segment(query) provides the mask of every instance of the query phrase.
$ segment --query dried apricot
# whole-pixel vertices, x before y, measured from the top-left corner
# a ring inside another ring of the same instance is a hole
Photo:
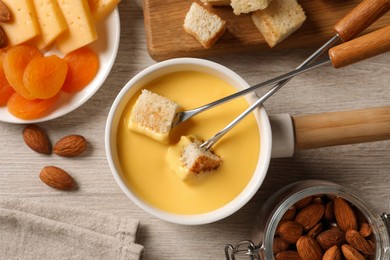
[[[24,87],[30,92],[33,97],[40,99],[47,99],[52,97],[56,95],[60,90],[65,80],[68,68],[67,62],[55,55],[53,55],[46,57],[34,57],[26,67],[24,72],[23,83]]]
[[[4,85],[3,82],[3,77],[0,76],[0,106],[5,106],[7,103],[12,94],[16,92],[14,90],[7,82],[7,85]]]
[[[35,99],[28,90],[27,90],[23,84],[23,77],[24,71],[29,62],[35,57],[43,56],[37,48],[25,45],[20,45],[11,48],[8,50],[5,56],[3,65],[6,78],[15,91],[25,98],[28,99]]]
[[[16,117],[28,120],[32,119],[36,119],[44,116],[51,112],[55,105],[59,97],[59,94],[49,99],[38,99],[30,100],[26,99],[19,94],[15,92],[8,101],[7,106],[9,112]]]
[[[97,55],[94,51],[87,47],[82,47],[64,56],[64,60],[68,63],[68,71],[65,82],[63,86],[62,90],[66,92],[71,93],[77,92],[81,90],[91,82],[96,75],[98,71],[99,67],[99,59]]]
[[[3,62],[5,54],[0,53],[0,106],[4,106],[7,104],[8,100],[13,93],[15,92],[8,82],[5,76],[3,68]]]

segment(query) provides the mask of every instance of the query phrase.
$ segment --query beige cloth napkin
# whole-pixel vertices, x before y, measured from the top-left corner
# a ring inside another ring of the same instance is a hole
[[[57,205],[39,203],[21,199],[5,198],[0,198],[0,259],[20,259],[48,259],[52,260],[59,259],[123,259],[130,260],[142,258],[143,246],[136,244],[136,238],[139,221],[125,217],[120,217],[82,209],[70,208]]]

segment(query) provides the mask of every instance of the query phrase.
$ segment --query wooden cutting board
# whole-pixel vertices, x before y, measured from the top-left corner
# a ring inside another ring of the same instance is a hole
[[[242,15],[238,16],[234,15],[230,7],[208,7],[214,12],[227,22],[227,30],[220,40],[209,49],[205,49],[198,41],[184,31],[183,26],[183,22],[186,14],[189,9],[192,2],[197,0],[144,0],[144,17],[147,45],[148,50],[152,58],[158,61],[178,57],[207,57],[232,53],[246,52],[265,51],[270,50],[264,39],[252,22],[250,15]],[[310,47],[317,48],[329,39],[335,35],[332,29],[333,25],[347,13],[362,1],[357,0],[302,0],[298,2],[303,6],[308,19],[301,28],[283,42],[275,47],[275,49],[298,48]],[[370,27],[367,31],[371,31],[385,26],[390,24],[390,14],[388,13]]]

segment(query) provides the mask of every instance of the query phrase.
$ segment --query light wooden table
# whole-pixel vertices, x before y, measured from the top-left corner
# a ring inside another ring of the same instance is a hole
[[[106,160],[104,146],[104,132],[107,115],[114,98],[129,79],[141,70],[154,63],[146,51],[142,11],[133,0],[123,0],[119,6],[121,18],[121,41],[117,58],[112,71],[104,85],[88,102],[72,113],[52,121],[38,124],[47,131],[53,142],[63,136],[69,134],[82,134],[89,140],[88,150],[84,156],[74,159],[65,159],[54,155],[46,156],[33,153],[23,142],[21,133],[24,125],[0,123],[0,196],[9,196],[84,208],[109,213],[137,218],[141,222],[139,243],[145,246],[146,259],[224,259],[224,244],[235,243],[240,240],[250,238],[255,215],[264,201],[278,189],[294,181],[316,178],[330,180],[357,191],[360,197],[372,205],[379,213],[390,212],[390,141],[350,145],[297,152],[292,158],[272,160],[265,182],[250,202],[233,215],[216,223],[200,226],[182,226],[164,222],[144,212],[134,204],[123,194],[112,176]],[[284,113],[303,114],[354,109],[390,105],[390,52],[383,55],[344,69],[336,70],[328,67],[316,70],[297,77],[265,104],[269,114]],[[231,55],[209,58],[234,70],[250,83],[254,84],[286,72],[295,67],[314,50],[299,50],[264,52],[248,55]],[[52,189],[41,183],[38,177],[39,172],[44,165],[56,165],[69,171],[76,179],[81,189],[75,192],[63,192]]]

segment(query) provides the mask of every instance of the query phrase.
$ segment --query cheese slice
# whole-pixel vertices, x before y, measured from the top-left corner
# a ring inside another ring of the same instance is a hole
[[[99,21],[101,20],[110,14],[116,7],[120,1],[121,0],[88,0],[89,6],[93,17],[95,21]]]
[[[64,33],[60,35],[56,41],[56,44],[59,50],[64,54],[66,54],[70,52],[86,45],[96,40],[97,38],[97,33],[96,28],[88,4],[87,0],[58,0],[59,6],[65,18],[68,28]]]
[[[40,30],[34,6],[32,0],[2,0],[11,12],[12,16],[12,21],[5,23],[0,23],[5,32],[8,38],[9,46],[17,45],[25,42],[35,37],[40,34]]]
[[[57,0],[33,0],[39,23],[40,27],[41,34],[35,39],[36,45],[39,49],[43,49],[47,47],[54,42],[57,37],[67,29],[67,25],[64,17],[58,5]]]

